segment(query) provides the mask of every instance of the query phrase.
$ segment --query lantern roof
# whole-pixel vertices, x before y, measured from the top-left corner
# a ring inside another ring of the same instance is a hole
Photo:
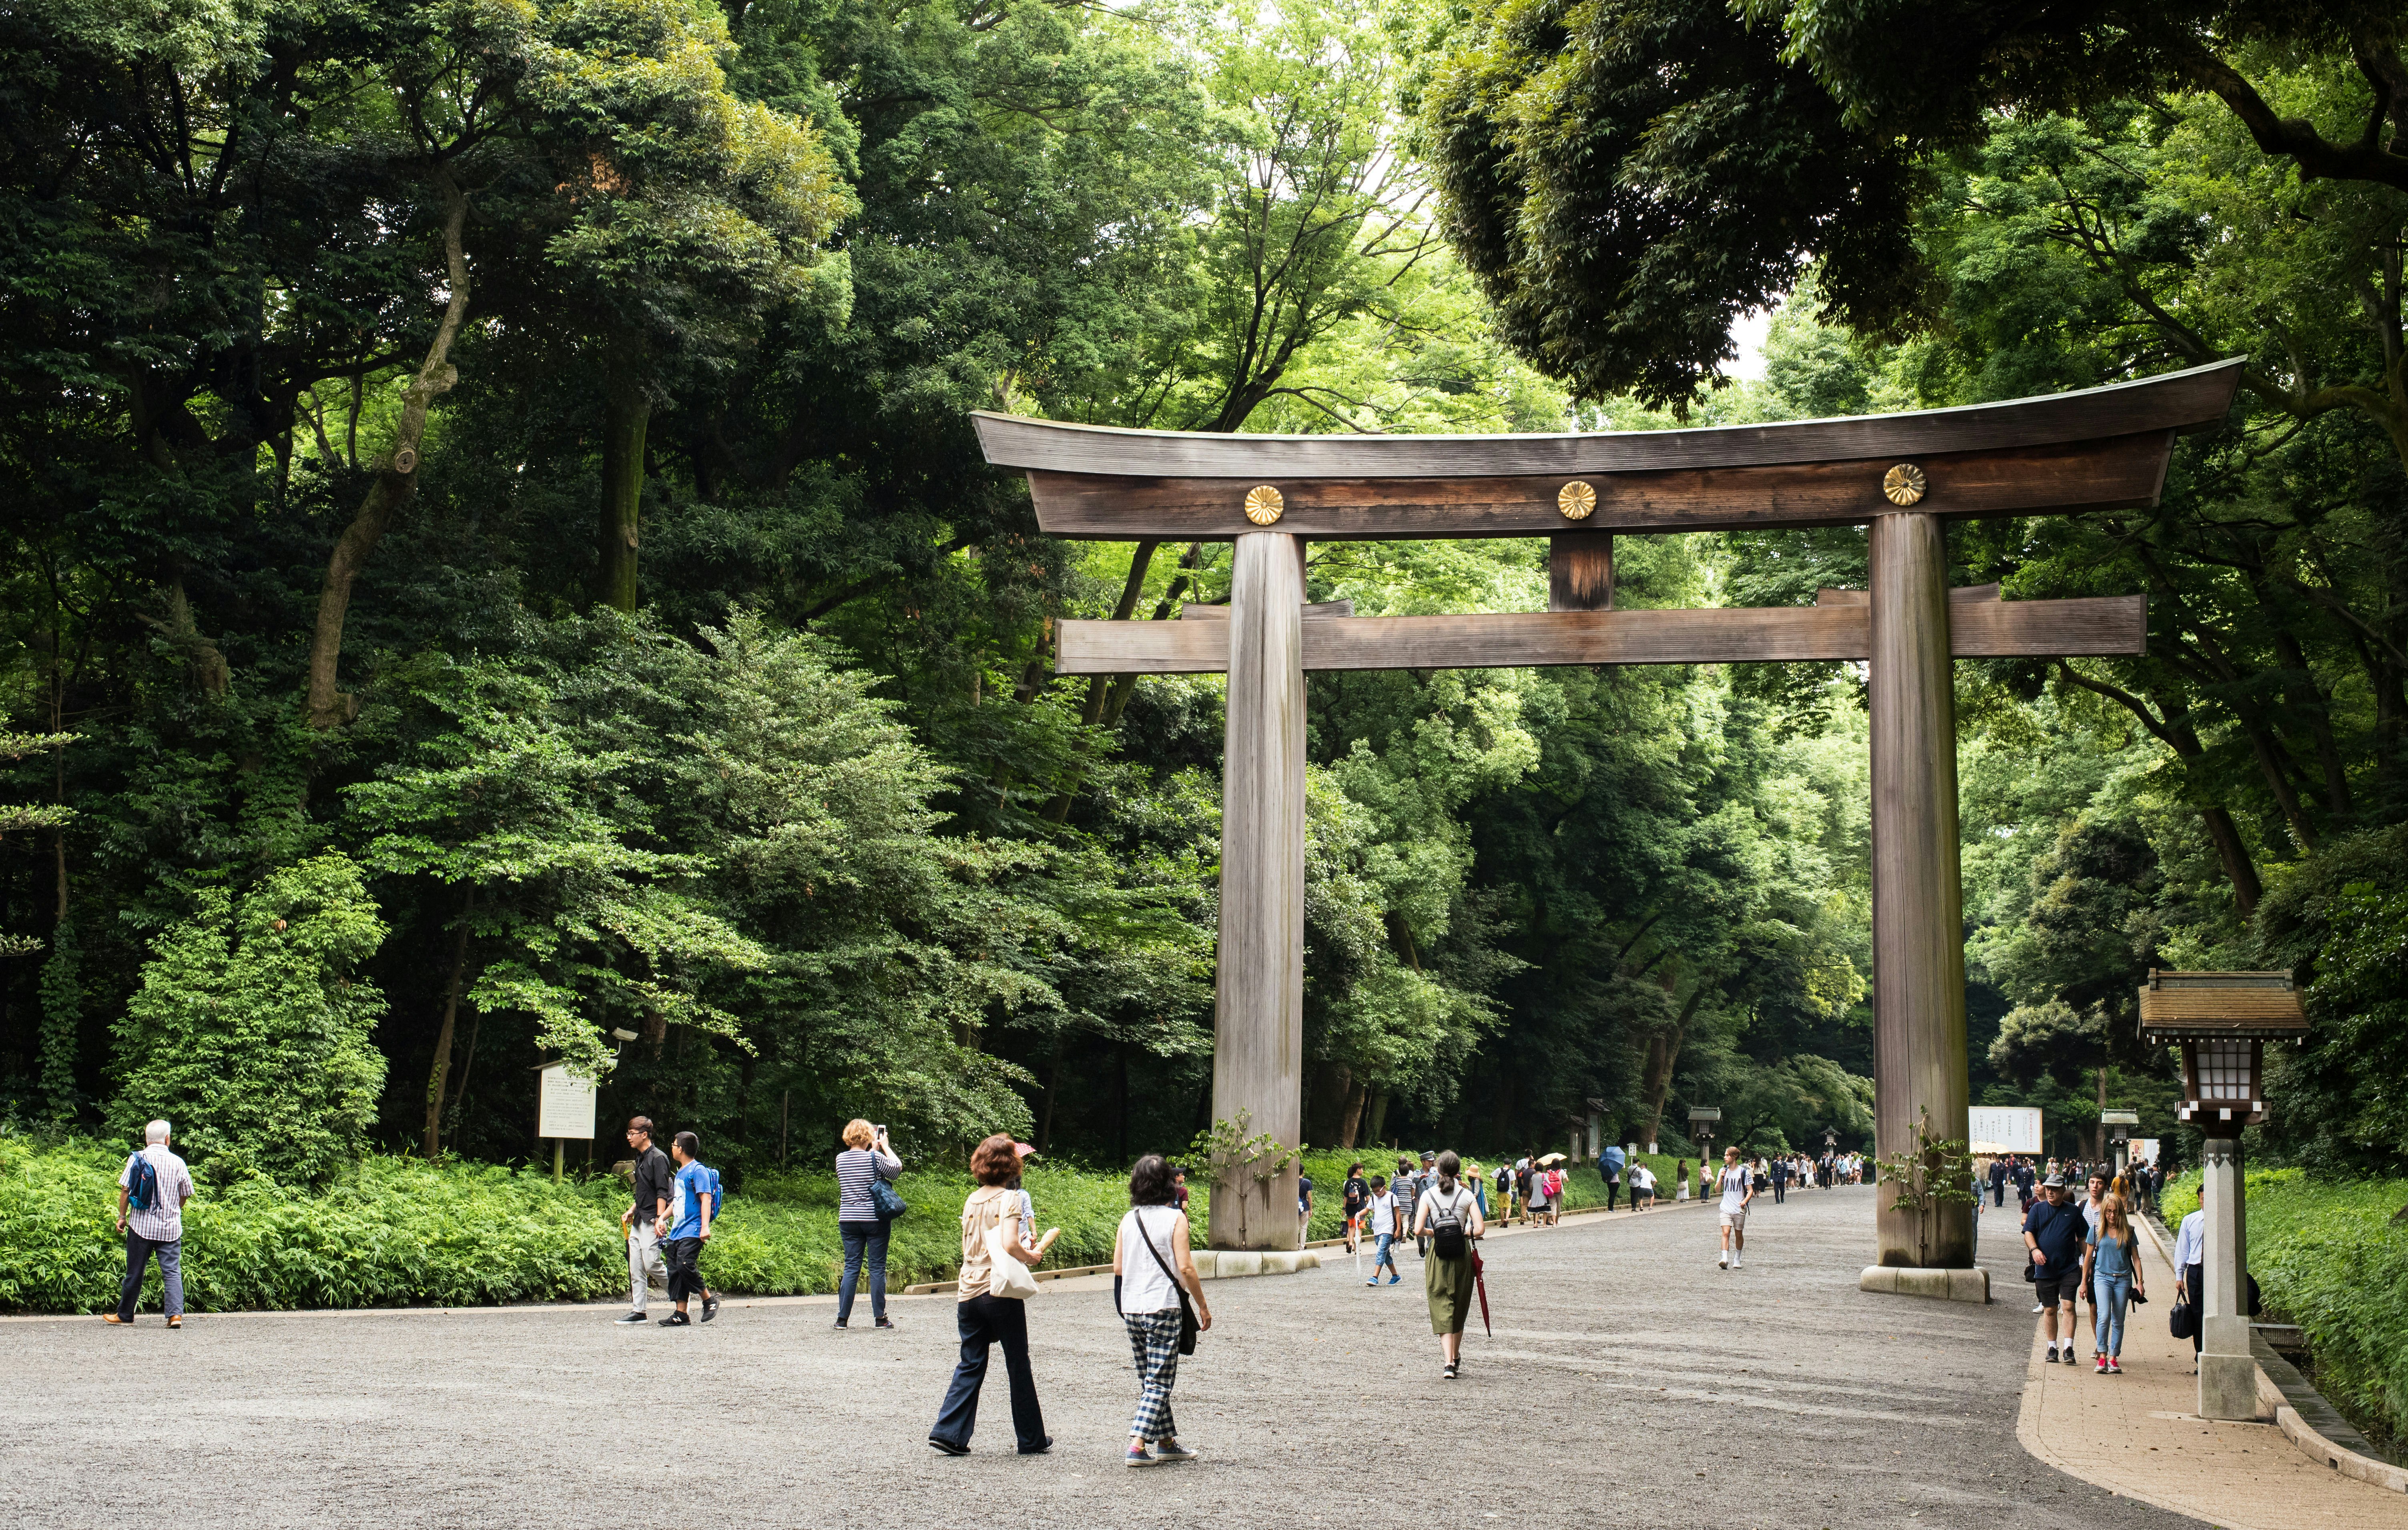
[[[2140,1036],[2147,1044],[2211,1039],[2291,1039],[2303,1036],[2309,1026],[2300,996],[2289,972],[2173,972],[2152,969],[2148,985],[2140,990]]]

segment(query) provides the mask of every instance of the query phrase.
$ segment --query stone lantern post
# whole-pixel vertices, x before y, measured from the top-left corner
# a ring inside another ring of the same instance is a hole
[[[2256,1372],[2250,1346],[2246,1295],[2245,1203],[2241,1137],[2243,1128],[2265,1120],[2263,1059],[2266,1041],[2300,1038],[2308,1022],[2288,972],[2177,973],[2154,970],[2140,995],[2140,1033],[2144,1043],[2177,1045],[2182,1054],[2185,1091],[2176,1115],[2203,1133],[2201,1203],[2205,1215],[2198,1413],[2205,1419],[2249,1420],[2257,1416]]]

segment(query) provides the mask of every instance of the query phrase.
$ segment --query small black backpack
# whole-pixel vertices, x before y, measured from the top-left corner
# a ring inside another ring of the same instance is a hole
[[[1443,1193],[1435,1189],[1431,1191],[1433,1208],[1431,1253],[1438,1258],[1451,1260],[1466,1257],[1469,1246],[1459,1209],[1467,1193],[1458,1182],[1455,1194],[1442,1204],[1438,1197]]]

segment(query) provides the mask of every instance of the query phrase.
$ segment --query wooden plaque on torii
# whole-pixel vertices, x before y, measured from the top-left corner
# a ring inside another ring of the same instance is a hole
[[[1300,1136],[1306,670],[1864,660],[1870,722],[1877,1143],[1896,1151],[1927,1110],[1942,1137],[1966,1137],[1968,1098],[1952,665],[1954,657],[2137,654],[2145,651],[2144,596],[2003,602],[1997,588],[1946,589],[1942,519],[2075,512],[2155,504],[2176,434],[2215,427],[2227,416],[2242,364],[2231,361],[2130,383],[1992,405],[1832,420],[1661,432],[1461,436],[1248,436],[1122,430],[982,413],[973,417],[988,461],[1025,471],[1041,529],[1069,538],[1235,541],[1230,604],[1171,622],[1061,622],[1056,670],[1082,674],[1220,672],[1229,676],[1212,1111],[1293,1144]],[[1813,608],[1631,611],[1612,606],[1612,534],[1856,523],[1871,528],[1869,589],[1826,592]],[[1552,539],[1550,611],[1368,620],[1304,604],[1306,541],[1548,536]],[[1923,1246],[1931,1266],[1972,1265],[1971,1212],[1958,1207]],[[1918,1264],[1912,1216],[1881,1210],[1878,1264]],[[1254,1224],[1253,1247],[1295,1248],[1296,1224],[1273,1216]],[[1239,1228],[1215,1194],[1209,1241],[1235,1248]],[[1294,1167],[1271,1188],[1271,1206],[1293,1204]]]

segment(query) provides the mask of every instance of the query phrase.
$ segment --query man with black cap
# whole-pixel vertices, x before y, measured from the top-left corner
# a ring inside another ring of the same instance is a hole
[[[2049,1341],[2046,1362],[2059,1362],[2057,1307],[2062,1300],[2067,1308],[2068,1324],[2061,1362],[2077,1365],[2074,1342],[2078,1326],[2078,1295],[2087,1224],[2079,1208],[2068,1202],[2065,1180],[2058,1175],[2050,1175],[2042,1184],[2043,1199],[2032,1207],[2024,1223],[2023,1236],[2036,1273],[2035,1293],[2045,1312],[2044,1326]]]

